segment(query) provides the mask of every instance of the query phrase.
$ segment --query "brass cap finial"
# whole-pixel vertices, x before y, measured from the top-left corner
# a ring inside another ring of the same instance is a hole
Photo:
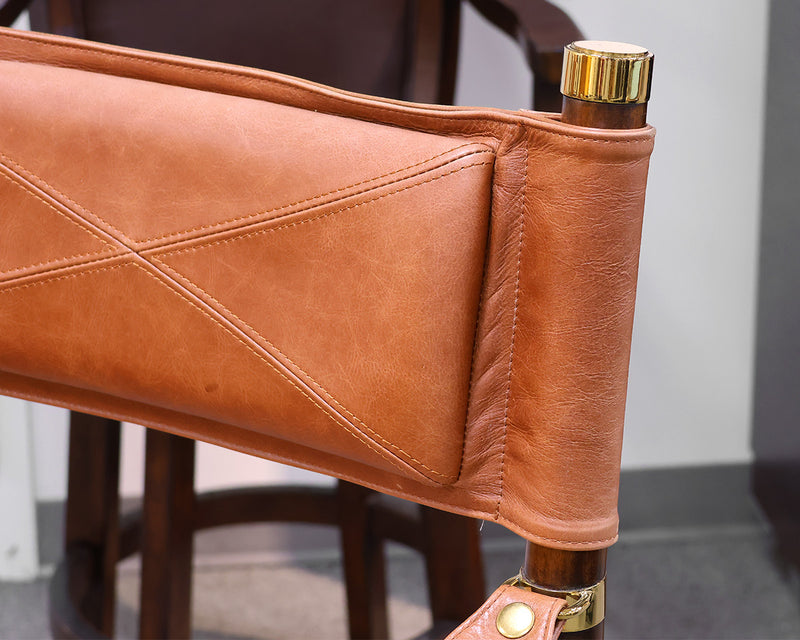
[[[577,41],[565,47],[565,51],[561,85],[561,93],[565,96],[585,101],[607,103],[645,103],[649,98],[653,59],[653,54],[641,47],[624,43],[601,41]]]

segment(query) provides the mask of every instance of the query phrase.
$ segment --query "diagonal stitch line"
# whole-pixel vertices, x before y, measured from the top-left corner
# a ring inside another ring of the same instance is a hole
[[[408,452],[384,438],[341,404],[318,382],[276,346],[207,291],[194,282],[163,262],[159,256],[170,255],[187,251],[194,251],[264,233],[301,224],[300,222],[261,230],[210,244],[162,253],[150,256],[176,277],[180,278],[186,285],[194,288],[218,306],[217,311],[229,315],[234,318],[294,367],[328,399],[376,438],[384,445],[406,456],[411,460],[435,475],[452,480],[458,477],[451,474],[443,474],[429,467]],[[423,182],[419,182],[356,204],[309,219],[301,222],[318,220],[331,215],[355,208],[408,189],[434,181],[473,167],[492,164],[490,161],[465,165],[444,174],[437,175]]]
[[[405,177],[372,186],[342,197],[345,198],[355,197],[401,180],[408,179],[433,170],[462,158],[479,153],[494,153],[491,148],[477,142],[469,142],[457,146],[414,164],[331,191],[287,204],[206,225],[139,240],[130,237],[111,223],[93,213],[40,177],[34,174],[5,154],[0,151],[0,158],[7,165],[7,169],[43,189],[54,193],[73,208],[83,212],[108,233],[126,239],[131,243],[142,244],[170,238],[178,238],[177,243],[186,235],[196,231],[217,229],[237,222],[241,222],[301,205],[309,205],[283,215],[297,214],[319,206],[335,202],[338,198],[334,198],[327,202],[312,204],[315,200],[319,200],[371,182],[378,181],[424,165],[442,157],[468,147],[483,147],[472,152],[448,160],[440,165],[434,166]],[[167,243],[161,246],[167,247],[174,243]],[[278,219],[283,216],[277,216],[272,219]],[[209,234],[200,234],[200,238]],[[116,233],[109,233],[109,229]]]
[[[54,265],[64,261],[93,257],[106,254],[115,248],[98,235],[91,229],[84,226],[45,200],[33,191],[26,185],[13,178],[20,177],[11,169],[0,161],[0,166],[11,172],[12,176],[10,176],[4,171],[0,170],[0,176],[7,180],[13,185],[24,191],[70,223],[85,232],[90,234],[104,244],[106,248],[102,250],[62,257],[14,268],[0,273],[7,274],[16,274],[26,270],[48,265]]]
[[[424,181],[416,182],[353,204],[348,206],[319,214],[315,216],[264,228],[220,240],[205,242],[187,247],[182,247],[170,249],[170,245],[151,251],[155,254],[163,256],[196,251],[258,235],[298,226],[320,220],[396,194],[409,189],[414,188],[476,166],[493,165],[492,160],[468,164],[443,174],[439,174]],[[457,160],[463,159],[472,155],[490,154],[487,152],[481,151],[463,156]],[[410,179],[431,171],[426,171],[409,177]],[[144,250],[150,253],[151,250]],[[277,218],[273,220],[281,220]]]
[[[327,213],[316,217],[309,220],[308,221],[319,219],[348,209],[351,209],[362,204],[388,196],[398,192],[428,183],[438,179],[443,178],[459,171],[473,167],[482,165],[493,164],[491,161],[486,161],[488,162],[475,163],[468,165],[463,166],[458,169],[456,169],[444,174],[437,175],[423,182],[413,183],[395,191],[389,193],[383,194],[380,196],[364,202],[358,203],[349,207],[332,212]],[[326,396],[332,400],[336,405],[340,407],[349,415],[354,418],[357,422],[363,426],[372,434],[378,437],[381,441],[385,443],[406,455],[410,459],[437,476],[451,480],[454,478],[450,475],[443,474],[430,468],[426,465],[412,456],[407,452],[393,444],[385,440],[378,434],[359,419],[353,414],[347,410],[326,391],[317,383],[316,383]],[[163,276],[171,281],[177,285],[178,283],[168,275],[148,258],[140,254],[127,245],[121,240],[117,238],[113,238],[116,240],[126,248],[131,254],[135,255],[144,260],[163,275]],[[214,298],[200,287],[193,283],[192,283],[198,290],[203,292],[207,296],[214,301]],[[305,221],[288,224],[276,228],[281,228],[295,226]],[[313,381],[313,378],[306,373],[299,367],[295,364],[294,366],[306,376]],[[58,279],[62,278],[52,278],[50,279],[44,279],[32,284],[34,284],[47,282],[51,280]],[[322,405],[316,404],[322,411],[328,415],[328,411],[326,411]],[[368,438],[374,442],[370,436],[366,434],[359,430],[359,431],[364,437]],[[456,158],[451,161],[452,162],[462,159],[468,156],[463,156],[460,158]],[[477,153],[486,154],[492,152],[488,151],[475,152]],[[260,337],[266,342],[268,341],[253,330],[254,333]],[[2,290],[5,291],[18,288],[19,287],[12,287]],[[226,311],[235,317],[235,315],[220,304]],[[156,260],[163,265],[163,262],[154,257],[152,258]],[[286,359],[294,364],[288,357],[284,355]],[[82,218],[79,213],[73,211],[75,214]],[[249,327],[249,325],[240,320],[242,323]],[[22,287],[31,286],[33,285],[22,285]],[[354,424],[350,426],[357,429]],[[279,353],[281,353],[278,349],[273,346]],[[405,464],[411,464],[407,460]],[[427,475],[423,472],[419,472],[423,475]],[[85,211],[86,210],[81,207],[81,210]],[[41,182],[45,182],[43,180],[39,179]],[[328,406],[332,409],[334,408],[329,405]],[[328,404],[323,402],[323,404],[327,405]],[[91,212],[86,211],[87,214]],[[271,354],[267,354],[273,357]],[[473,154],[467,154],[470,155],[475,155]],[[97,262],[102,262],[100,261],[94,261]],[[229,323],[231,321],[228,319]]]
[[[46,193],[56,201],[91,227],[96,226],[120,243],[119,237],[130,241],[125,234],[110,223],[104,220],[76,202],[68,196],[51,185],[39,176],[31,172],[8,156],[0,152],[0,159],[7,170],[19,178],[29,182]],[[63,202],[52,196],[58,194]],[[86,217],[92,218],[94,224],[89,222]],[[91,233],[99,236],[94,228]],[[110,233],[109,228],[117,234]]]
[[[375,438],[380,441],[379,446],[391,448],[396,454],[409,459],[403,461],[408,464],[415,463],[434,475],[450,480],[457,478],[451,474],[444,474],[431,468],[400,447],[382,437],[379,433],[371,428],[332,396],[322,385],[270,341],[249,324],[213,296],[193,282],[155,257],[152,257],[175,277],[179,279],[187,286],[196,289],[195,293],[208,298],[205,302],[209,305],[209,300],[219,306],[215,310],[222,315],[228,314],[252,332],[254,341],[261,340],[296,369],[295,374],[302,378],[306,384],[311,384],[316,392],[322,394],[340,410],[359,424],[369,433],[368,438],[374,442]],[[275,358],[275,354],[270,354]]]
[[[394,465],[405,470],[407,464],[376,443],[344,418],[341,422],[333,415],[327,411],[294,381],[290,378],[272,362],[270,354],[261,354],[246,340],[247,336],[236,335],[241,331],[235,327],[236,332],[226,326],[217,318],[213,316],[205,309],[175,289],[140,265],[131,263],[139,269],[171,291],[174,295],[186,302],[215,323],[267,365],[317,408],[323,409],[322,413],[339,427],[343,427],[347,433],[370,448]],[[170,277],[159,270],[156,266],[151,264],[150,266],[159,271],[160,275],[172,283],[177,284]]]
[[[152,237],[137,241],[143,243],[182,236],[197,231],[213,229],[230,224],[247,220],[308,203],[325,198],[332,195],[337,195],[348,190],[373,182],[384,179],[429,163],[441,157],[470,146],[476,146],[477,143],[469,142],[452,148],[421,161],[398,169],[320,194],[305,198],[286,204],[210,224],[202,225],[188,229]],[[380,184],[373,187],[347,195],[347,199],[386,185]],[[319,206],[334,202],[341,198],[335,198],[327,203],[312,206]],[[293,213],[298,213],[313,207],[302,208]],[[448,161],[448,163],[458,159],[454,158]],[[427,170],[432,170],[438,167],[432,167]]]
[[[258,358],[266,364],[307,399],[317,408],[323,408],[313,398],[282,371],[270,360],[270,354],[260,354],[249,341],[249,337],[238,335],[239,331],[235,326],[236,331],[227,326],[201,306],[171,287],[166,282],[135,262],[127,262],[110,266],[102,266],[92,269],[6,288],[0,289],[0,294],[38,286],[61,280],[76,278],[80,276],[108,271],[131,266],[135,267],[140,270],[166,288],[176,296],[189,304],[221,328]],[[338,421],[330,412],[323,410],[323,414],[348,433],[397,467],[404,470],[410,465],[376,443],[341,416],[343,422]],[[159,271],[155,265],[149,264],[152,268],[156,269],[162,277],[173,284],[177,284],[167,275]]]

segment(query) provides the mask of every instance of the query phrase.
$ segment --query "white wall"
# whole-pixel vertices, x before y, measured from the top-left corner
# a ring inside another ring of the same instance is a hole
[[[749,435],[752,377],[756,259],[768,0],[674,0],[668,3],[655,0],[556,0],[573,17],[588,38],[628,41],[646,46],[657,54],[649,119],[659,130],[651,168],[642,252],[623,467],[634,468],[749,461]],[[511,40],[493,30],[469,7],[465,8],[457,102],[509,108],[529,108],[531,80],[520,51]],[[198,457],[198,485],[202,488],[253,483],[328,479],[203,445]],[[37,494],[40,499],[57,499],[65,494],[66,417],[56,409],[40,408],[33,412]],[[125,427],[122,489],[125,496],[137,494],[141,489],[143,438],[139,428]]]
[[[658,129],[648,188],[631,368],[623,464],[626,468],[750,461],[750,434],[754,353],[757,259],[769,0],[612,0],[600,3],[581,0],[558,0],[588,37],[629,41],[649,47],[656,55],[649,119]]]

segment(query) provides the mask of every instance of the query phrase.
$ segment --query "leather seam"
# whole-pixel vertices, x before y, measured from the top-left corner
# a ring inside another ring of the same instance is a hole
[[[272,342],[204,289],[162,261],[154,255],[152,259],[158,262],[167,270],[186,284],[193,287],[219,306],[217,311],[223,315],[227,313],[251,331],[255,336],[277,352],[282,357],[297,370],[297,374],[307,379],[315,386],[315,390],[320,393],[340,410],[368,431],[368,438],[377,438],[379,446],[385,447],[387,446],[395,451],[395,455],[401,454],[434,475],[441,477],[451,482],[455,480],[457,476],[444,474],[433,469],[402,448],[388,441],[340,403],[315,379]]]
[[[114,231],[123,239],[128,242],[134,242],[126,234],[112,224],[90,211],[56,188],[41,177],[16,162],[11,158],[0,152],[0,158],[15,168],[7,167],[11,171],[20,177],[30,182],[44,191],[49,190],[63,199],[66,203],[60,203],[83,220],[84,217],[67,205],[71,205],[75,208],[83,212],[101,227],[104,225]],[[108,234],[119,242],[119,238],[114,237],[113,234]],[[92,231],[93,235],[97,233]]]
[[[196,226],[192,228],[135,241],[139,244],[143,244],[160,240],[179,237],[198,231],[211,229],[247,220],[304,204],[346,191],[365,184],[383,179],[426,164],[446,155],[476,144],[475,142],[468,142],[416,163],[342,187],[293,202],[271,208],[205,225]],[[354,197],[397,182],[393,180],[353,193],[342,198],[336,198],[327,203],[316,204],[287,213],[289,215],[306,211],[315,207],[333,203],[341,199]],[[450,160],[446,164],[477,153],[491,152],[489,148],[478,150]],[[408,177],[410,178],[425,172],[434,170],[440,167],[434,167]],[[269,220],[280,220],[280,215]]]
[[[317,220],[361,206],[398,193],[454,174],[473,167],[493,164],[493,161],[469,164],[439,175],[434,176],[424,181],[411,184],[391,192],[385,193],[371,199],[362,201],[341,209],[325,213],[315,217],[275,227],[271,227],[206,244],[171,251],[154,253],[150,257],[183,281],[190,284],[220,307],[220,311],[228,314],[250,330],[254,334],[272,348],[316,386],[318,391],[345,413],[368,431],[371,436],[378,439],[383,446],[387,446],[406,457],[429,472],[450,482],[458,479],[463,461],[464,443],[465,437],[463,438],[458,474],[445,474],[433,469],[402,448],[388,441],[340,403],[315,379],[273,343],[203,288],[165,263],[160,257],[186,252],[192,252],[250,237],[260,234],[278,230]],[[483,151],[475,153],[489,153]]]
[[[488,245],[489,241],[490,231],[487,229],[487,236],[484,243],[485,252],[484,257],[484,262],[480,282],[480,289],[478,299],[478,304],[473,334],[473,346],[470,364],[469,383],[466,401],[465,430],[465,435],[462,441],[461,455],[457,479],[461,477],[463,470],[465,459],[467,437],[466,436],[467,427],[470,423],[471,403],[475,385],[476,384],[474,378],[478,347],[478,334],[481,316],[483,310],[484,300],[483,292],[487,277],[489,258],[489,249]],[[491,218],[492,203],[489,208]],[[491,220],[487,222],[491,227]],[[493,195],[489,196],[493,199]]]
[[[258,235],[298,226],[326,218],[358,207],[434,181],[473,167],[488,165],[494,165],[493,160],[468,164],[445,173],[436,175],[426,180],[413,183],[402,187],[344,207],[308,218],[265,228],[216,241],[201,243],[187,247],[163,251],[163,246],[157,250],[150,250],[154,253],[161,256],[174,255],[187,252],[193,252],[219,245],[228,243]],[[490,154],[490,151],[478,151],[469,155]],[[422,175],[428,171],[408,177],[408,179]],[[386,183],[383,187],[398,183],[400,181],[393,183]],[[470,156],[466,155],[458,159],[459,160]],[[458,161],[454,160],[447,164]]]
[[[182,295],[139,264],[133,262],[132,264],[165,287],[176,296],[189,304],[226,332],[266,364],[317,408],[321,410],[325,416],[339,426],[344,428],[348,434],[380,455],[395,466],[399,466],[393,458],[387,456],[388,451],[373,441],[365,434],[358,429],[352,430],[345,424],[341,423],[310,396],[285,374],[281,371],[271,362],[228,328],[221,323],[209,313],[190,299]],[[360,439],[356,432],[365,437]]]
[[[329,399],[338,407],[366,429],[372,436],[365,433],[353,425],[364,437],[369,439],[375,444],[382,447],[385,452],[385,444],[395,451],[394,455],[402,454],[409,459],[432,474],[448,482],[456,481],[459,475],[445,474],[433,469],[402,448],[387,441],[336,400],[309,374],[296,364],[278,348],[260,334],[223,305],[201,287],[193,283],[192,284],[200,291],[207,296],[240,322],[246,326],[264,341],[271,346],[306,377],[316,385],[325,397]],[[464,170],[478,166],[491,165],[493,161],[486,162],[472,163],[452,170],[446,173],[436,175],[424,181],[412,183],[401,188],[354,204],[337,210],[325,213],[315,217],[249,233],[209,244],[205,244],[198,247],[192,247],[185,249],[163,252],[151,256],[151,259],[158,261],[161,265],[166,266],[156,255],[163,256],[186,251],[194,251],[200,248],[205,248],[258,234],[290,227],[320,219],[358,207],[412,188],[446,177]],[[74,277],[83,273],[102,270],[102,268],[90,270],[53,278],[44,278],[28,284],[6,287],[0,290],[0,292],[10,291],[70,277]],[[471,155],[488,154],[493,153],[489,150],[482,150],[451,160],[448,164],[458,161]],[[88,214],[94,215],[73,200],[53,189],[57,193]],[[408,179],[436,169],[430,169],[405,179]],[[129,249],[131,255],[139,255],[140,258],[144,258],[135,251]],[[463,462],[463,455],[464,445],[462,441],[462,452],[460,462],[460,466]],[[326,415],[339,424],[326,410]],[[111,256],[108,260],[126,255],[122,254],[119,256]],[[373,438],[377,438],[383,445],[375,442]],[[172,273],[176,273],[174,269],[167,267]],[[20,169],[25,171],[23,167],[14,163]],[[38,179],[49,187],[45,181],[40,178]],[[188,278],[183,278],[185,282],[191,282]],[[121,265],[116,265],[112,268],[123,266],[128,262]],[[124,239],[128,239],[124,234],[120,233]],[[407,460],[403,460],[406,464],[410,464]]]
[[[83,226],[64,213],[27,187],[4,172],[0,170],[0,175],[7,180],[13,185],[24,191],[29,196],[34,198],[76,227],[90,235],[104,244],[106,248],[100,251],[91,252],[71,255],[14,268],[6,271],[0,271],[0,278],[7,276],[12,276],[6,279],[13,279],[18,276],[20,272],[47,265],[51,265],[61,261],[66,261],[97,256],[107,253],[116,249],[100,237],[92,230]],[[10,161],[7,157],[0,153],[0,157]],[[13,175],[18,175],[13,170],[9,168]],[[110,258],[114,256],[106,256]]]
[[[515,281],[514,304],[512,318],[512,327],[510,340],[509,359],[503,419],[503,431],[500,464],[500,480],[499,493],[494,516],[495,520],[499,520],[505,485],[505,463],[508,434],[508,423],[513,365],[518,312],[521,272],[521,264],[526,214],[526,194],[528,187],[529,157],[528,148],[528,137],[524,136],[525,157],[523,190],[522,191],[519,230],[517,245],[517,257]]]
[[[397,462],[406,462],[395,460],[396,456],[374,442],[365,434],[357,429],[353,430],[341,423],[287,376],[265,357],[204,309],[188,298],[182,295],[149,271],[134,261],[124,262],[124,263],[77,272],[62,276],[1,289],[0,294],[23,289],[90,274],[131,266],[135,267],[143,272],[167,289],[174,295],[183,300],[209,319],[266,364],[317,408],[321,410],[325,416],[340,427],[344,428],[345,432],[380,455],[389,462],[403,471],[404,467]],[[356,432],[360,433],[364,438],[359,437]]]

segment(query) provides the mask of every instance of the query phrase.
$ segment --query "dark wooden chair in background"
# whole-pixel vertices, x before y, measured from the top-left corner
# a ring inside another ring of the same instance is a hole
[[[66,555],[52,582],[52,629],[58,637],[93,637],[98,633],[113,636],[116,562],[138,551],[142,556],[140,637],[184,637],[190,634],[190,594],[193,532],[206,528],[252,522],[300,522],[340,527],[347,591],[350,635],[354,638],[387,637],[387,624],[383,548],[385,540],[398,541],[425,554],[430,603],[436,627],[442,636],[481,605],[485,596],[477,524],[474,520],[410,503],[402,509],[376,492],[340,480],[336,488],[270,487],[196,494],[193,488],[195,441],[152,430],[147,432],[143,510],[119,518],[120,422],[73,412],[70,421],[68,494],[66,512]],[[35,0],[30,6],[32,29],[143,49],[221,61],[277,71],[361,93],[429,103],[452,104],[459,39],[460,0],[301,0],[289,3],[240,0],[229,2],[186,0]],[[535,79],[533,105],[536,110],[560,111],[559,85],[564,44],[581,37],[565,13],[544,1],[472,0],[472,4],[494,24],[517,40],[524,48]],[[581,583],[592,584],[604,573],[603,554],[586,554],[578,571]],[[8,24],[29,2],[13,0],[0,9],[0,20]],[[551,566],[554,555],[548,553],[543,566]]]

